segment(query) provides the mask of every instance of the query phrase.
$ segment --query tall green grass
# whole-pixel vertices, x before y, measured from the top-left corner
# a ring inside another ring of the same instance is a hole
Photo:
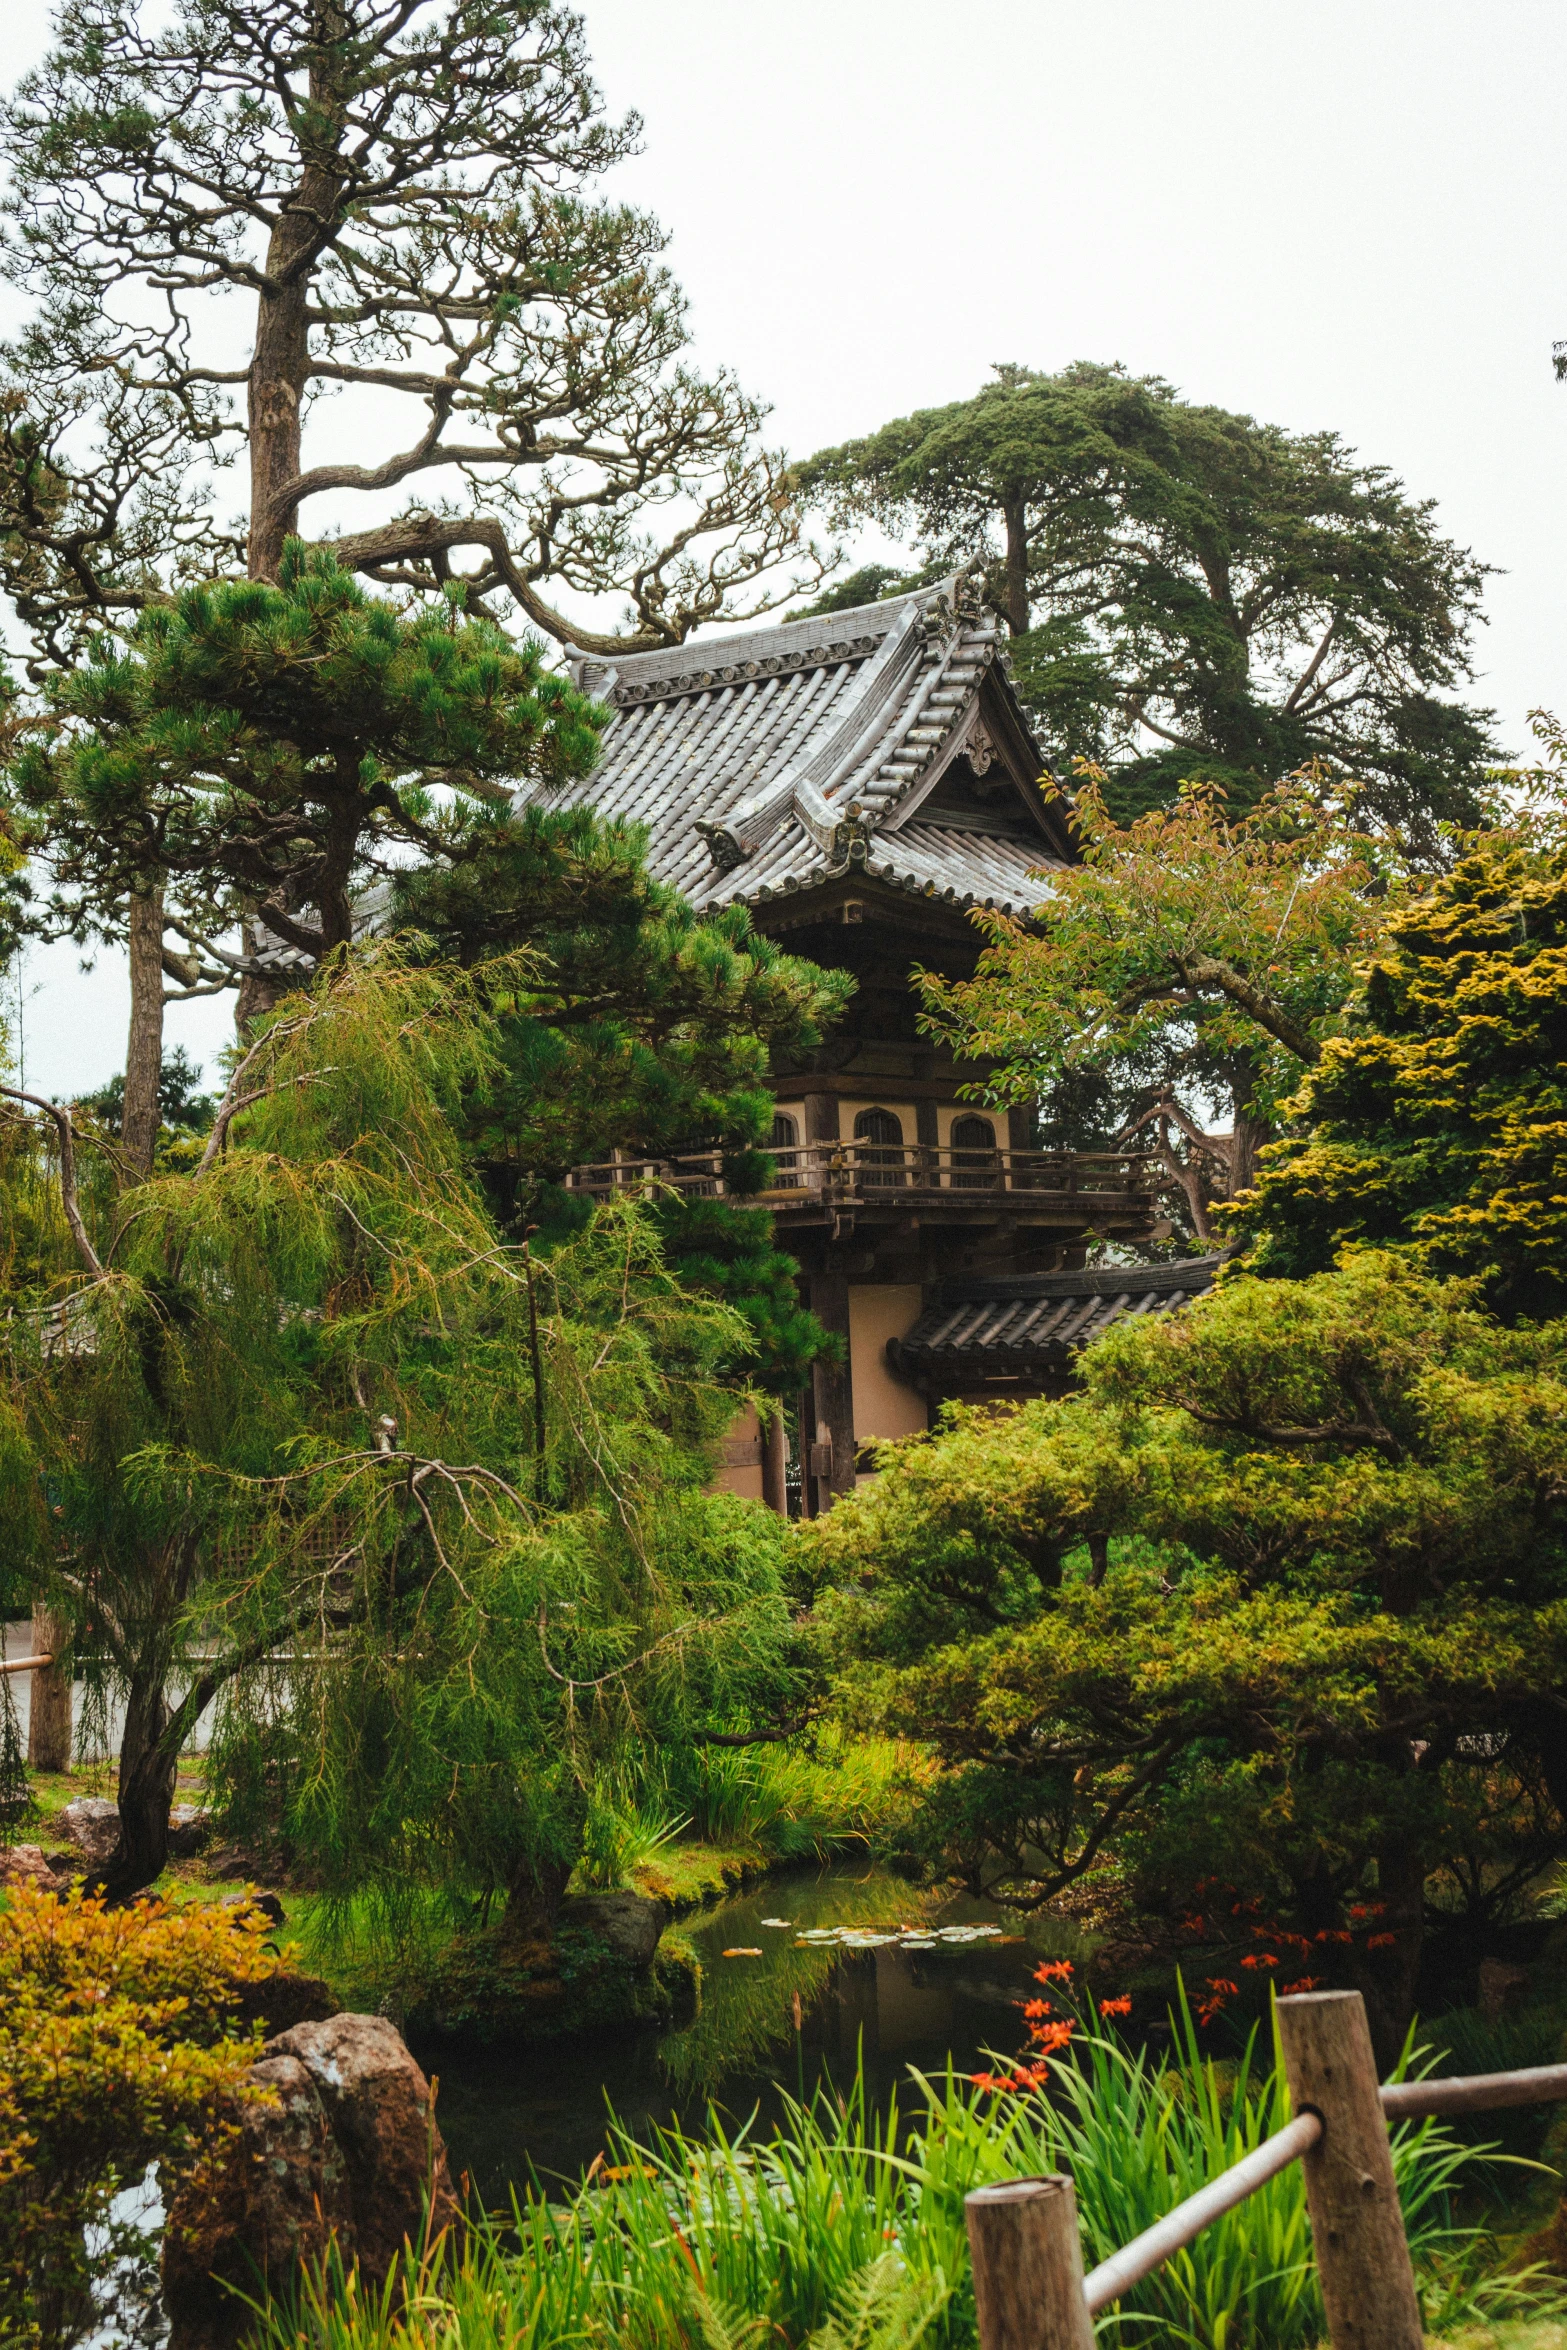
[[[882,1738],[852,1739],[830,1724],[817,1733],[812,1746],[784,1744],[735,1749],[709,1747],[678,1750],[663,1758],[658,1776],[650,1779],[642,1800],[653,1807],[673,1808],[688,1816],[697,1835],[712,1844],[748,1850],[779,1861],[821,1858],[846,1847],[885,1851],[910,1821],[915,1794],[931,1767],[922,1750],[906,1742]]]
[[[1262,2064],[1255,2040],[1236,2067],[1204,2060],[1183,2016],[1175,2056],[1154,2057],[1109,2038],[1089,2037],[1054,2070],[1048,2094],[994,2097],[959,2079],[914,2080],[914,2112],[868,2112],[862,2086],[791,2110],[784,2127],[762,2140],[714,2125],[703,2139],[673,2132],[644,2147],[626,2134],[569,2203],[530,2193],[503,2224],[480,2220],[460,2244],[410,2259],[391,2291],[372,2299],[336,2270],[317,2275],[300,2305],[264,2314],[262,2350],[611,2350],[912,2350],[975,2350],[974,2313],[963,2218],[963,2196],[987,2180],[1070,2167],[1076,2182],[1087,2264],[1109,2255],[1280,2125],[1288,2110],[1279,2064]],[[1298,2165],[1207,2231],[1100,2323],[1106,2340],[1201,2350],[1309,2350],[1323,2327]],[[1395,2175],[1429,2320],[1453,2327],[1486,2311],[1477,2241],[1450,2218],[1451,2192],[1484,2151],[1459,2144],[1436,2120],[1394,2132]],[[1508,2314],[1541,2288],[1516,2277],[1507,2286]]]

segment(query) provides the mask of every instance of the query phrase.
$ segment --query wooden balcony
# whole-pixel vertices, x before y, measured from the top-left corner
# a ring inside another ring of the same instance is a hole
[[[1154,1214],[1155,1181],[1150,1160],[1142,1153],[1083,1153],[879,1145],[862,1142],[824,1142],[768,1150],[774,1166],[773,1182],[759,1194],[740,1194],[725,1182],[722,1152],[704,1152],[659,1160],[624,1158],[572,1170],[567,1187],[593,1198],[674,1192],[694,1197],[740,1196],[770,1208],[782,1226],[920,1217],[953,1224],[1043,1225],[1062,1230],[1143,1231]]]

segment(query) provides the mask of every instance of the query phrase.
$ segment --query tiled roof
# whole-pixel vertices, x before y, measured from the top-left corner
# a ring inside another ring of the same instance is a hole
[[[764,901],[853,871],[962,906],[985,903],[1023,911],[1047,894],[1037,871],[1061,865],[1066,844],[1040,809],[1033,838],[1014,822],[921,820],[920,806],[960,755],[982,773],[996,751],[980,716],[981,696],[1003,697],[1012,739],[1024,745],[1030,784],[1043,769],[1000,665],[998,625],[961,574],[931,589],[830,616],[715,636],[678,649],[574,664],[576,679],[614,712],[585,797],[602,813],[647,826],[651,869],[700,906]]]
[[[1112,1324],[1128,1316],[1171,1312],[1211,1287],[1221,1259],[1216,1256],[1157,1266],[1114,1267],[1067,1273],[996,1278],[947,1284],[939,1304],[927,1310],[903,1338],[889,1343],[889,1359],[904,1378],[974,1381],[1060,1374],[1070,1370],[1072,1356]]]

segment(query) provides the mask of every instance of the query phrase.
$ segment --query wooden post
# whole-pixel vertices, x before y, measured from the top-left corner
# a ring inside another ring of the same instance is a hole
[[[965,2197],[965,2216],[972,2262],[980,2350],[1093,2350],[1095,2332],[1086,2307],[1080,2237],[1072,2180],[1064,2174],[1009,2180],[975,2190]]]
[[[33,1770],[56,1773],[69,1771],[72,1739],[72,1682],[69,1669],[51,1664],[32,1673],[29,1694],[28,1761]],[[68,1641],[70,1628],[41,1602],[35,1602],[32,1615],[32,1653],[48,1656],[58,1654]]]
[[[1422,2350],[1422,2327],[1410,2258],[1397,2193],[1372,2044],[1361,1994],[1337,1991],[1294,1995],[1276,2003],[1280,2040],[1295,2113],[1314,2110],[1324,2123],[1323,2136],[1303,2158],[1306,2191],[1331,2350]]]
[[[774,1398],[771,1416],[762,1433],[762,1497],[765,1505],[776,1514],[786,1517],[788,1513],[786,1479],[787,1439],[784,1410],[781,1400]]]

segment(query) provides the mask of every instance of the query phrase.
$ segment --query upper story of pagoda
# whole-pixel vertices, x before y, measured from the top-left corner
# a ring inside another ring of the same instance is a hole
[[[758,929],[812,961],[849,970],[857,984],[845,1018],[809,1057],[773,1066],[778,1183],[768,1199],[796,1247],[815,1229],[875,1250],[871,1279],[903,1278],[913,1236],[923,1233],[943,1272],[1023,1261],[1047,1265],[1090,1232],[1122,1237],[1145,1229],[1150,1212],[1139,1162],[1085,1163],[1034,1151],[1029,1119],[962,1099],[985,1072],[921,1030],[917,969],[967,977],[984,943],[971,916],[987,906],[1027,919],[1077,852],[1063,809],[1040,789],[1046,766],[1006,673],[1000,626],[970,579],[961,574],[896,599],[611,661],[579,659],[573,674],[612,713],[585,797],[601,814],[645,827],[650,870],[704,912],[744,903]],[[637,1177],[626,1167],[581,1170],[575,1180],[596,1189]],[[712,1163],[645,1171],[708,1188]]]

